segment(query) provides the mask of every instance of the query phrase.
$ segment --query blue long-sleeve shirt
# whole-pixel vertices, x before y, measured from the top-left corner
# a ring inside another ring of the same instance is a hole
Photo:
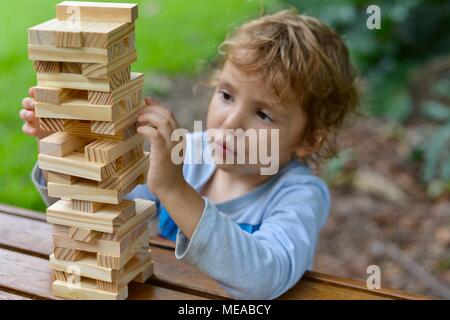
[[[273,299],[281,295],[298,282],[306,270],[311,269],[319,234],[327,219],[330,207],[330,196],[328,188],[324,181],[311,173],[309,167],[297,160],[292,160],[267,181],[250,192],[234,199],[216,204],[204,196],[205,206],[198,224],[190,240],[177,227],[163,206],[146,185],[138,185],[127,197],[128,199],[143,198],[154,200],[157,204],[159,218],[158,233],[164,237],[176,241],[176,258],[192,264],[215,279],[232,297],[239,299]],[[214,172],[216,166],[211,163],[193,164],[194,148],[200,146],[205,154],[210,154],[205,132],[195,132],[187,135],[185,159],[191,159],[183,164],[183,173],[187,182],[199,192]]]

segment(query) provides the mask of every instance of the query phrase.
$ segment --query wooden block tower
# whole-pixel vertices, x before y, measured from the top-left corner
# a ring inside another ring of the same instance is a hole
[[[130,201],[123,198],[138,184],[145,183],[149,165],[149,154],[143,151],[144,137],[136,132],[138,111],[144,105],[142,97],[143,74],[131,72],[130,65],[137,60],[135,44],[135,23],[138,13],[136,4],[73,2],[66,1],[56,6],[56,18],[29,29],[29,56],[37,73],[37,86],[35,90],[36,105],[35,110],[42,130],[53,133],[41,140],[38,161],[39,167],[48,174],[48,195],[61,199],[47,209],[47,221],[53,224],[53,252],[50,257],[50,264],[54,272],[53,292],[55,296],[78,299],[125,299],[128,295],[128,283],[132,281],[145,282],[152,274],[153,264],[148,243],[149,232],[148,224],[155,212],[155,203],[141,199]]]

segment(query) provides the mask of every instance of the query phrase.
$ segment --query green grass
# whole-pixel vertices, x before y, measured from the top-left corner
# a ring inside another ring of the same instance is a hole
[[[133,66],[134,70],[143,72],[151,70],[171,75],[180,73],[196,75],[205,63],[211,61],[216,55],[218,45],[233,26],[258,15],[262,8],[271,8],[277,0],[218,0],[214,1],[204,0],[187,1],[183,0],[149,0],[147,1],[137,1],[140,5],[140,17],[137,23],[137,46],[139,61]],[[44,210],[44,205],[30,179],[30,172],[37,158],[37,147],[36,140],[26,136],[21,132],[22,122],[18,116],[22,98],[26,96],[29,87],[35,85],[35,74],[27,55],[27,28],[53,18],[55,14],[55,5],[61,1],[14,0],[3,3],[0,16],[0,136],[2,140],[0,147],[0,203],[4,203],[37,210]]]

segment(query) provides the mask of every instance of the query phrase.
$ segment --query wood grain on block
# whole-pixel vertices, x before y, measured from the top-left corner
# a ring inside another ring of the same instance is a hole
[[[69,89],[96,91],[109,92],[121,86],[130,80],[126,77],[125,73],[122,69],[114,75],[111,79],[100,79],[86,78],[84,75],[68,73],[37,73],[38,86],[55,87],[59,87]]]
[[[56,47],[67,48],[79,48],[83,47],[83,36],[82,32],[78,31],[55,31],[54,40],[55,38],[55,45]]]
[[[112,162],[131,150],[144,143],[144,136],[140,134],[136,134],[128,139],[123,141],[101,140],[96,140],[85,146],[85,154],[86,160],[96,162],[107,163]]]
[[[79,180],[79,178],[77,177],[67,175],[59,173],[48,171],[48,182],[63,184],[71,185],[72,184]]]
[[[89,102],[93,104],[112,105],[120,102],[131,94],[137,91],[142,89],[144,82],[144,78],[142,73],[137,73],[131,72],[131,80],[122,86],[117,88],[111,92],[102,92],[99,90],[89,90],[88,95]]]
[[[143,169],[148,167],[149,163],[143,163],[143,159],[146,159],[147,154],[146,153],[141,157],[121,168],[113,175],[106,179],[100,181],[98,184],[100,188],[115,189],[119,189],[127,183],[123,180],[127,177],[136,177],[140,175],[143,171]]]
[[[61,72],[66,73],[82,74],[82,63],[65,62],[61,62]]]
[[[135,188],[139,184],[145,183],[145,179],[148,171],[148,156],[146,165],[143,165],[142,172],[135,176],[133,176],[134,172],[127,177],[124,177],[124,183],[119,185],[117,189],[110,189],[100,188],[96,182],[87,180],[78,181],[72,185],[68,185],[59,183],[48,183],[48,192],[50,197],[66,198],[73,199],[106,203],[117,204],[121,202],[125,196]]]
[[[111,51],[107,49],[97,48],[60,48],[52,46],[46,45],[37,45],[29,44],[28,47],[29,60],[50,61],[66,62],[81,63],[107,63],[113,60],[114,56],[109,52]]]
[[[112,105],[94,105],[83,99],[69,99],[58,104],[54,104],[46,102],[36,102],[36,115],[40,118],[54,118],[74,120],[80,120],[107,121],[112,121],[118,117],[120,113],[120,104]]]
[[[38,160],[39,168],[68,175],[98,181],[103,181],[114,175],[116,171],[116,167],[114,162],[110,163],[97,163],[86,161],[85,158],[84,153],[77,152],[73,152],[63,157],[57,157],[44,154],[38,154]]]
[[[71,202],[66,200],[59,200],[48,208],[47,209],[47,220],[49,223],[73,227],[108,233],[113,233],[116,231],[136,214],[134,201],[123,200],[119,205],[113,205],[109,204],[104,206],[94,214],[73,210]],[[69,235],[69,237],[74,238]]]
[[[80,259],[83,256],[84,252],[78,250],[65,247],[63,247],[55,246],[53,249],[53,253],[55,257],[59,260],[70,261],[76,261]]]
[[[77,93],[73,90],[68,89],[53,87],[41,87],[37,86],[35,89],[35,99],[37,102],[48,103],[56,105],[60,104],[65,100],[75,95]]]
[[[137,61],[137,54],[135,49],[127,49],[127,51],[120,55],[116,58],[111,63],[105,64],[82,64],[82,72],[85,77],[91,78],[106,79],[110,77],[118,71],[128,66]]]
[[[69,237],[74,240],[84,242],[90,242],[100,236],[100,233],[97,231],[79,228],[75,227],[71,227],[69,230]]]
[[[57,73],[62,72],[62,66],[60,62],[48,61],[33,61],[34,70],[37,72],[46,73]]]
[[[97,139],[101,139],[124,140],[128,139],[137,133],[136,123],[134,123],[129,127],[122,130],[113,135],[111,134],[105,134],[95,133],[91,132],[91,121],[77,120],[64,120],[64,131],[78,136],[89,138],[94,140]]]
[[[93,140],[80,137],[63,132],[56,132],[40,140],[39,145],[39,151],[41,154],[58,157],[63,157],[73,152],[78,149],[83,147],[89,144]]]
[[[94,213],[101,209],[104,205],[103,203],[89,201],[77,200],[73,200],[72,198],[71,202],[73,211],[74,210],[81,211],[90,213]]]
[[[67,21],[63,21],[56,19],[52,19],[28,29],[29,41],[30,45],[50,46],[62,48],[95,48],[108,49],[119,42],[129,38],[129,34],[134,32],[134,25],[125,23],[115,22],[83,21],[79,23],[74,22],[69,24]]]
[[[42,131],[49,132],[62,132],[64,131],[65,121],[67,120],[62,119],[42,118],[39,121],[40,128]]]
[[[56,15],[59,20],[68,20],[74,13],[78,14],[81,21],[109,21],[129,23],[133,23],[138,17],[138,8],[137,4],[115,3],[84,2],[65,1],[56,6]]]
[[[127,113],[122,114],[112,121],[92,121],[90,126],[91,132],[100,134],[111,135],[116,135],[126,128],[127,128],[136,123],[139,116],[139,110],[145,106],[145,102],[142,102],[135,106],[132,110]]]
[[[141,158],[144,153],[144,147],[142,143],[141,145],[139,145],[135,148],[129,151],[117,159],[116,162],[117,170],[120,170],[126,166],[130,163],[134,162],[136,159]]]
[[[97,289],[97,285],[95,280],[87,279],[83,279],[78,283],[69,283],[59,280],[55,280],[52,286],[53,290],[53,294],[58,297],[69,299],[82,300],[125,300],[128,296],[128,289],[127,285],[120,293],[115,293],[103,291]]]
[[[102,267],[97,265],[97,259],[95,253],[86,253],[82,258],[77,261],[77,266],[81,276],[92,279],[110,282],[117,280],[119,278],[120,274],[124,272],[124,269],[120,270],[116,270],[111,268]],[[50,257],[50,266],[55,270],[66,273],[73,273],[74,271],[69,262],[62,260],[56,259],[53,253]],[[135,259],[134,257],[130,262]]]

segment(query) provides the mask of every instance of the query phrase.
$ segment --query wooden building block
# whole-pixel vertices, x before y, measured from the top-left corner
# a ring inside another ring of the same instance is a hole
[[[97,231],[79,228],[75,227],[71,227],[69,230],[69,237],[74,240],[84,242],[90,242],[100,236],[100,233]]]
[[[73,210],[72,207],[71,202],[66,200],[59,200],[47,209],[47,220],[49,223],[96,231],[108,233],[113,233],[135,215],[135,202],[126,200],[117,205],[106,205],[99,210],[94,214]],[[70,233],[69,237],[73,239]]]
[[[112,105],[94,105],[83,99],[70,99],[58,104],[54,104],[46,102],[36,102],[36,106],[35,108],[37,117],[42,118],[54,118],[74,120],[80,120],[107,121],[112,121],[118,117],[120,112],[120,104]]]
[[[120,134],[121,131],[127,128],[136,123],[139,116],[139,110],[146,106],[144,101],[137,105],[130,111],[126,113],[120,115],[115,119],[111,121],[92,121],[90,127],[91,132],[100,134],[111,135],[115,135]]]
[[[105,134],[99,133],[95,133],[91,131],[91,121],[75,120],[62,120],[68,122],[64,122],[63,131],[79,136],[89,138],[94,140],[97,139],[125,140],[126,140],[137,134],[137,126],[135,122],[128,127],[114,132],[116,134],[109,133]]]
[[[55,31],[55,45],[56,47],[65,48],[79,48],[83,47],[83,36],[82,32],[78,31]]]
[[[110,92],[115,89],[119,88],[130,80],[130,76],[126,76],[128,69],[126,71],[122,70],[119,71],[109,79],[99,79],[87,78],[83,75],[68,73],[37,73],[38,86],[51,87],[57,87],[69,89],[85,90],[106,92]]]
[[[72,198],[71,202],[73,211],[74,210],[81,211],[83,212],[94,213],[101,209],[104,205],[103,203],[89,201],[77,200],[73,200]]]
[[[126,140],[122,141],[100,140],[96,140],[85,146],[85,154],[86,160],[95,162],[108,163],[113,161],[135,148],[144,143],[144,138],[142,134],[137,134]]]
[[[74,249],[64,247],[60,247],[56,246],[53,249],[53,254],[55,258],[59,260],[70,261],[76,261],[83,257],[83,251],[81,251]]]
[[[42,154],[57,157],[63,157],[73,152],[78,149],[83,147],[89,144],[92,140],[80,137],[66,133],[62,132],[56,132],[40,140],[39,145],[39,152]]]
[[[71,176],[59,173],[49,171],[48,174],[48,182],[61,184],[70,185],[71,185],[78,181],[80,179],[77,177]]]
[[[36,72],[45,73],[57,73],[62,72],[62,66],[60,62],[46,61],[33,61],[33,65]]]
[[[132,64],[137,61],[137,54],[135,49],[127,49],[127,51],[118,56],[115,60],[110,63],[106,64],[82,64],[82,72],[84,76],[89,78],[106,79],[110,77],[114,74],[119,70],[123,68]]]
[[[48,103],[56,105],[60,104],[67,99],[74,96],[78,94],[75,90],[66,89],[62,88],[50,87],[41,87],[37,86],[35,89],[35,99],[37,102]]]
[[[110,49],[116,44],[130,37],[130,34],[135,32],[134,24],[129,24],[117,22],[84,21],[79,23],[68,24],[67,21],[63,21],[56,19],[52,19],[28,29],[29,41],[29,45],[38,46],[44,46],[64,48],[72,48],[77,49],[82,48],[93,48]],[[127,44],[133,45],[131,42]]]
[[[56,10],[56,15],[59,20],[67,20],[74,14],[74,10],[79,9],[79,17],[81,21],[105,21],[109,22],[112,21],[116,22],[133,23],[138,17],[138,8],[137,4],[115,3],[84,2],[69,1],[65,1],[57,5]]]
[[[74,285],[60,280],[55,280],[52,286],[53,294],[58,297],[69,299],[84,300],[125,300],[128,296],[128,286],[124,287],[123,291],[116,293],[98,290],[96,281],[88,279],[82,279],[78,285]]]
[[[51,132],[63,132],[65,123],[66,120],[62,119],[42,118],[39,121],[40,128],[42,131]]]
[[[95,48],[60,48],[48,45],[37,45],[29,44],[28,46],[29,60],[50,61],[68,62],[79,63],[98,63],[102,64],[111,62],[114,58],[109,49]]]
[[[38,160],[39,168],[68,175],[98,181],[104,181],[108,178],[114,175],[116,171],[116,167],[114,162],[110,163],[97,163],[86,161],[85,158],[84,153],[77,152],[73,152],[63,157],[57,157],[44,154],[38,154]]]
[[[104,92],[92,90],[89,90],[88,95],[89,102],[93,104],[112,105],[120,102],[134,92],[141,90],[144,82],[144,78],[142,73],[136,73],[132,72],[130,81],[118,88],[117,88],[111,92]]]
[[[48,183],[48,192],[50,197],[56,197],[98,202],[114,204],[120,203],[125,196],[138,184],[142,182],[146,177],[149,165],[149,153],[146,152],[142,158],[131,164],[132,170],[127,171],[123,170],[115,174],[116,178],[120,176],[119,179],[110,180],[111,184],[107,189],[100,187],[97,182],[86,180],[80,180],[72,185],[68,185],[57,183]]]
[[[82,63],[65,62],[61,62],[61,72],[66,73],[82,74]]]

